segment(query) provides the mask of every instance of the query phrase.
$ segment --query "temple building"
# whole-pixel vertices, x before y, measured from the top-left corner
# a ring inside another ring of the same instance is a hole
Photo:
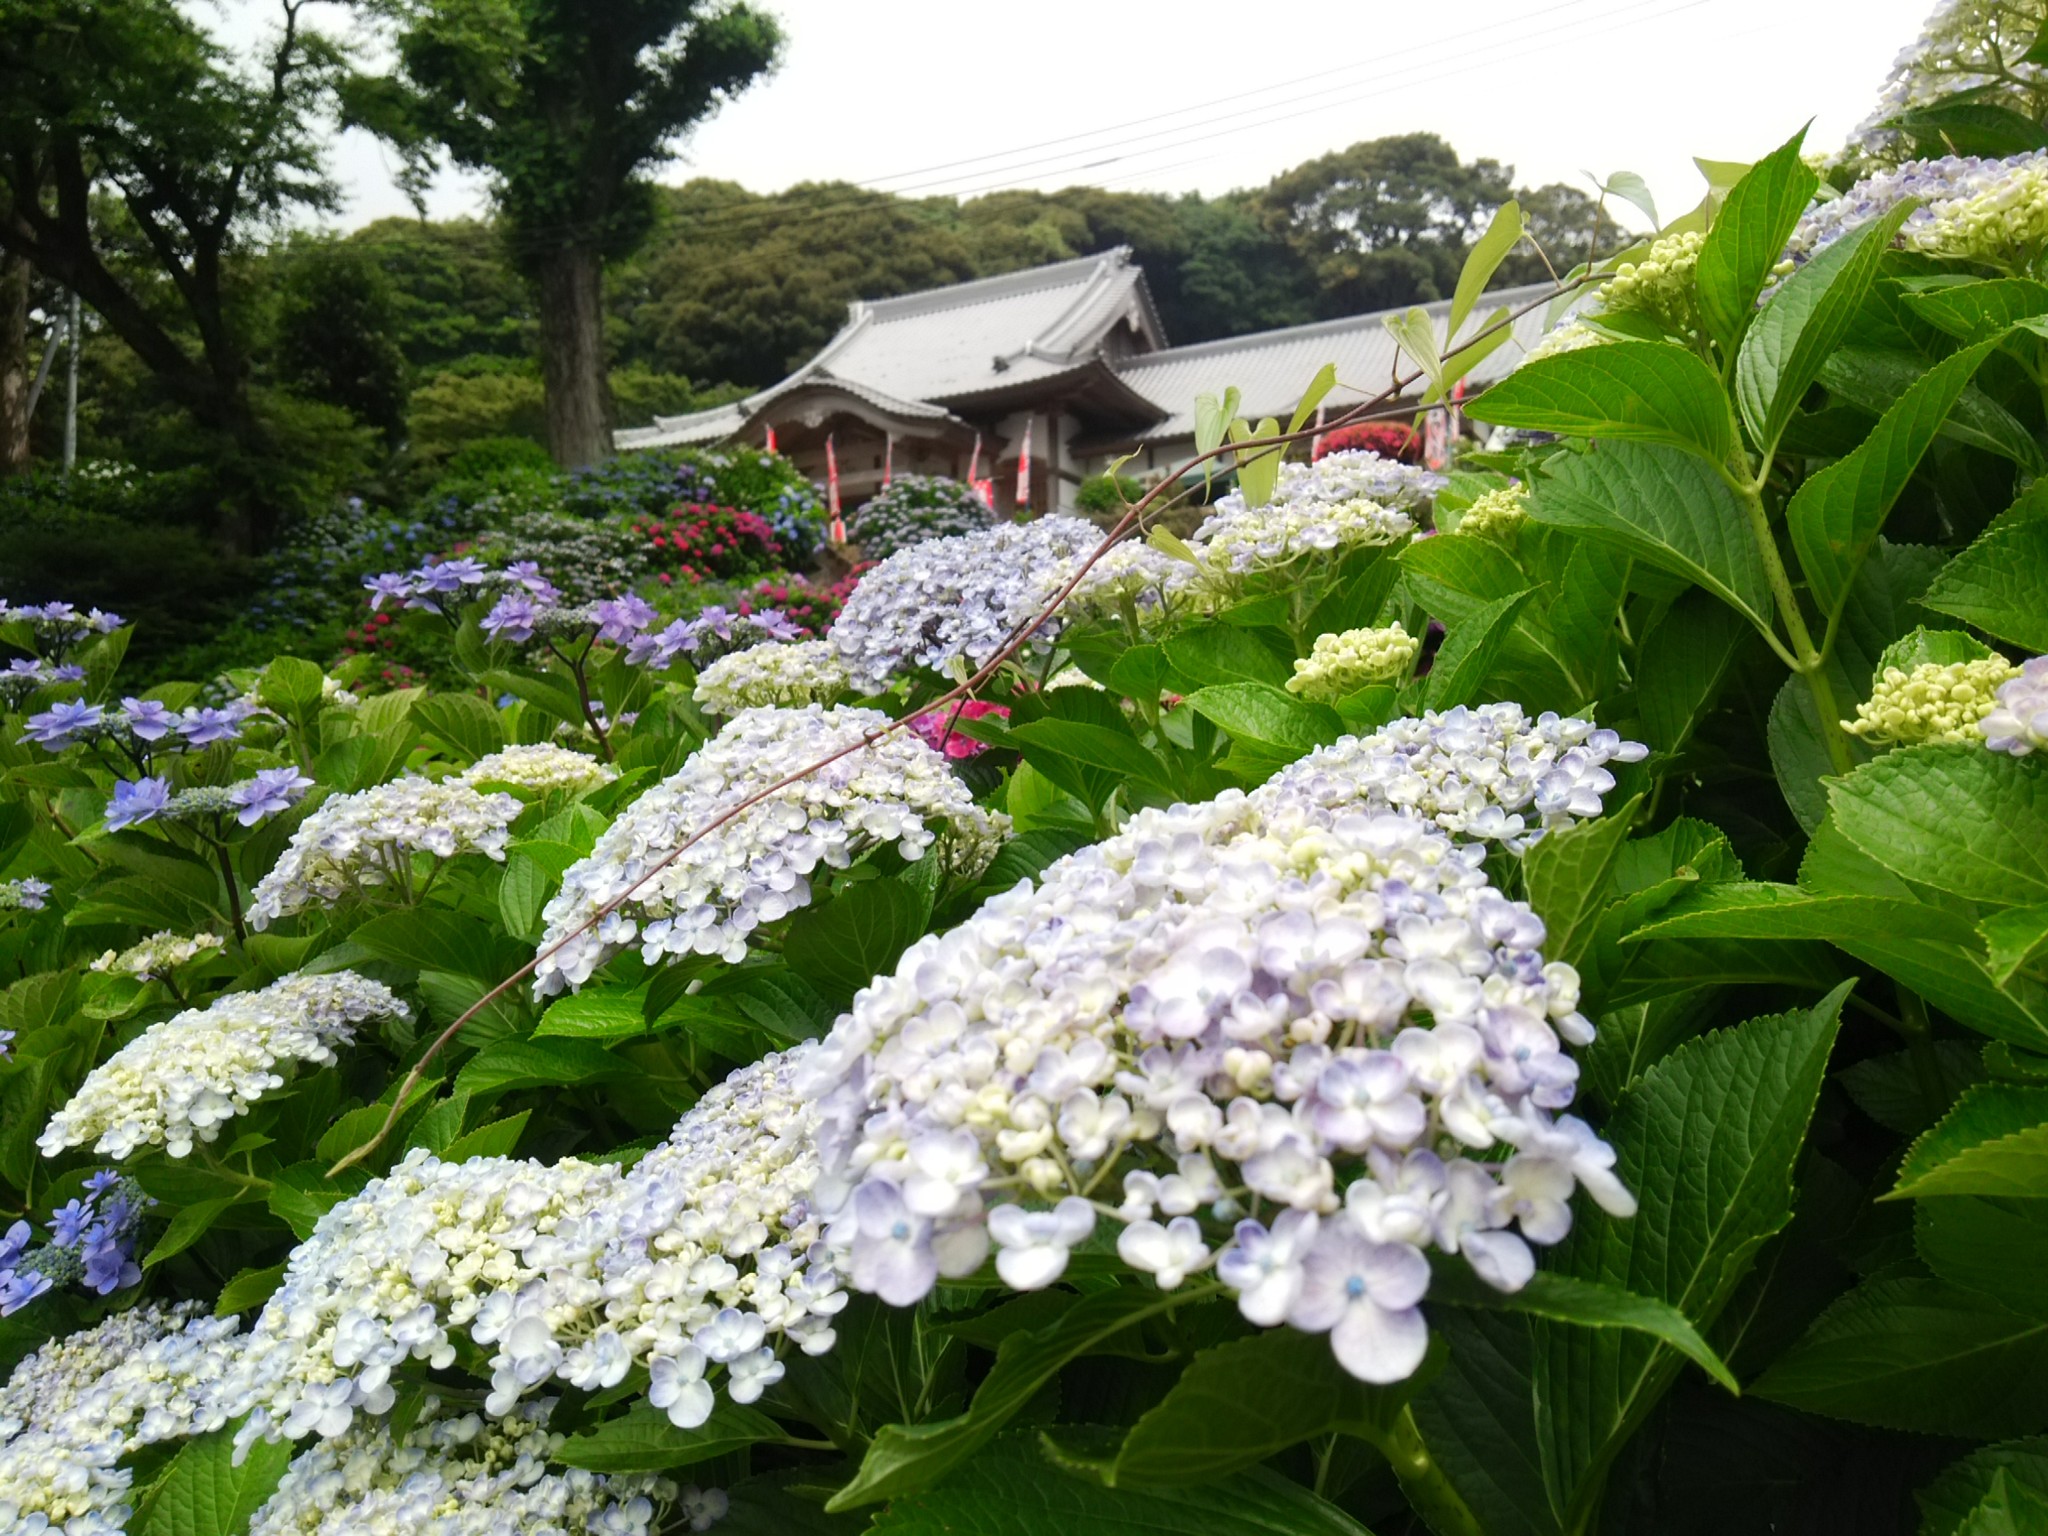
[[[1176,347],[1169,345],[1140,267],[1121,246],[1097,255],[895,298],[851,303],[846,324],[816,356],[780,383],[734,403],[617,432],[619,450],[770,440],[821,485],[828,479],[828,441],[847,510],[874,495],[890,472],[991,479],[998,512],[1014,512],[1020,452],[1029,451],[1028,499],[1033,513],[1071,510],[1079,483],[1130,454],[1124,473],[1143,477],[1193,454],[1195,395],[1238,388],[1245,417],[1287,416],[1320,368],[1334,361],[1340,382],[1325,404],[1331,414],[1385,389],[1396,377],[1396,348],[1378,313]],[[1474,369],[1467,383],[1480,386],[1509,373],[1545,327],[1540,307],[1516,323],[1515,337]],[[1519,306],[1549,291],[1546,285],[1487,294],[1481,309]],[[1449,304],[1424,305],[1441,332]]]

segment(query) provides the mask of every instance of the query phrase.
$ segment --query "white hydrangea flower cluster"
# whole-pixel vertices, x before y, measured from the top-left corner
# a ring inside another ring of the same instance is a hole
[[[1997,689],[1995,706],[1977,725],[1989,749],[2019,757],[2038,749],[2048,750],[2048,657],[2036,656],[2024,662],[2016,675]]]
[[[1129,612],[1144,629],[1208,609],[1215,595],[1205,581],[1202,567],[1136,539],[1125,539],[1106,552],[1082,575],[1067,603],[1077,613],[1114,617]]]
[[[1413,533],[1415,522],[1399,503],[1417,504],[1426,498],[1420,488],[1430,483],[1429,496],[1442,487],[1442,478],[1362,450],[1330,454],[1313,465],[1283,464],[1273,500],[1254,508],[1235,489],[1220,498],[1191,541],[1211,577],[1223,579],[1283,567],[1305,554],[1395,543]],[[1391,493],[1385,503],[1365,495],[1365,487]]]
[[[715,1404],[707,1370],[721,1365],[729,1397],[749,1404],[784,1374],[774,1342],[785,1337],[807,1354],[823,1354],[834,1344],[833,1319],[848,1300],[809,1202],[819,1172],[816,1109],[794,1086],[813,1047],[807,1045],[744,1067],[710,1092],[679,1122],[668,1141],[638,1162],[597,1218],[612,1232],[597,1266],[602,1305],[573,1312],[578,1297],[557,1291],[520,1304],[525,1314],[548,1319],[553,1342],[536,1348],[540,1361],[559,1359],[557,1373],[587,1386],[571,1371],[603,1360],[607,1375],[628,1359],[649,1368],[650,1400],[682,1428],[705,1422]],[[530,1374],[539,1361],[515,1362]]]
[[[2023,58],[2048,21],[2048,10],[2036,0],[1938,0],[1917,37],[1896,56],[1871,113],[1850,135],[1849,148],[1864,155],[1881,156],[1893,152],[1904,136],[1887,125],[1903,115],[1954,94],[2017,85],[2038,90],[2048,86],[2048,72]]]
[[[1843,730],[1877,746],[1934,742],[1963,743],[1982,738],[1981,722],[1996,708],[1999,688],[2020,675],[2020,669],[1999,656],[1958,663],[1923,663],[1908,669],[1887,666],[1873,685],[1870,698],[1858,705],[1855,720],[1841,722]]]
[[[200,957],[220,950],[225,942],[220,935],[202,933],[188,938],[167,931],[158,933],[123,951],[108,950],[90,964],[90,969],[96,972],[129,976],[145,981],[165,976]]]
[[[1417,507],[1428,503],[1449,484],[1446,475],[1384,456],[1368,449],[1334,451],[1306,465],[1291,461],[1282,463],[1275,494],[1275,500],[1338,503],[1366,500],[1392,507]]]
[[[939,754],[905,731],[879,736],[889,718],[875,710],[811,705],[800,709],[749,708],[733,718],[674,774],[636,800],[599,838],[591,854],[571,867],[543,913],[547,926],[533,980],[538,997],[582,985],[611,954],[636,942],[650,966],[668,955],[713,954],[733,963],[744,957],[749,933],[808,904],[815,869],[842,869],[879,844],[892,843],[909,862],[921,857],[935,840],[930,822],[942,823],[950,862],[963,871],[984,866],[1007,833],[1007,824],[982,811]],[[802,767],[866,740],[866,744],[751,807],[675,857],[676,850],[724,811]],[[576,932],[630,889],[632,897],[587,932]],[[905,552],[911,555],[949,541],[937,540]]]
[[[50,1120],[37,1141],[46,1157],[92,1140],[96,1152],[121,1161],[145,1146],[162,1146],[171,1157],[189,1156],[196,1142],[216,1140],[223,1125],[285,1082],[279,1062],[335,1064],[337,1047],[351,1042],[358,1025],[375,1018],[406,1018],[410,1010],[387,987],[347,970],[324,974],[291,974],[261,990],[223,994],[203,1009],[189,1009],[150,1027],[89,1073],[72,1098]]]
[[[1363,628],[1317,636],[1310,657],[1295,659],[1293,676],[1286,684],[1287,691],[1313,701],[1334,702],[1370,685],[1390,681],[1404,675],[1420,652],[1421,640],[1408,634],[1399,620],[1383,628]]]
[[[1615,784],[1605,764],[1643,761],[1649,749],[1587,721],[1546,712],[1533,720],[1511,702],[1439,711],[1394,721],[1368,736],[1346,738],[1311,753],[1253,792],[1253,800],[1272,813],[1287,807],[1326,815],[1350,809],[1389,810],[1420,818],[1457,838],[1489,840],[1519,854],[1552,829],[1601,814],[1604,796]]]
[[[1519,484],[1487,491],[1478,497],[1464,510],[1452,532],[1461,536],[1482,537],[1505,541],[1511,540],[1514,531],[1527,521],[1527,490]]]
[[[47,1343],[19,1364],[0,1393],[0,1531],[60,1533],[64,1536],[117,1536],[127,1528],[132,1472],[118,1464],[122,1457],[143,1446],[220,1428],[226,1421],[216,1402],[217,1389],[240,1348],[236,1319],[213,1319],[199,1302],[169,1308],[147,1305],[112,1315],[91,1328]]]
[[[431,1398],[418,1421],[396,1440],[385,1423],[368,1423],[316,1444],[295,1457],[275,1492],[250,1521],[249,1536],[634,1536],[653,1536],[679,1495],[674,1483],[660,1476],[599,1474],[579,1469],[551,1472],[547,1466],[565,1437],[548,1429],[552,1402],[534,1402],[501,1420],[450,1411]]]
[[[452,782],[471,786],[506,785],[540,794],[563,791],[576,794],[600,787],[618,778],[617,770],[590,755],[547,743],[514,745],[486,755],[455,776]]]
[[[847,1300],[807,1201],[818,1176],[816,1109],[793,1086],[808,1047],[744,1067],[708,1093],[630,1173],[569,1160],[553,1166],[495,1157],[453,1165],[416,1150],[390,1174],[330,1211],[299,1251],[249,1338],[246,1371],[231,1402],[236,1412],[254,1409],[248,1435],[341,1435],[360,1412],[385,1414],[394,1402],[390,1372],[410,1358],[441,1366],[453,1359],[458,1332],[490,1354],[490,1414],[514,1414],[527,1396],[553,1380],[591,1392],[616,1387],[636,1365],[648,1370],[650,1400],[682,1428],[701,1426],[713,1410],[716,1369],[733,1401],[750,1404],[784,1374],[777,1347],[784,1338],[811,1355],[831,1349],[834,1319]]]
[[[899,671],[914,667],[944,672],[960,663],[981,665],[1056,595],[1079,559],[1101,542],[1101,533],[1083,519],[1057,515],[1022,524],[1001,524],[981,532],[925,541],[898,552],[863,574],[827,635],[861,692],[881,691]]]
[[[1897,242],[1902,247],[1945,259],[1983,261],[2006,266],[2021,266],[2048,245],[2048,150],[1995,159],[1953,156],[1915,161],[1862,179],[1840,197],[1811,207],[1797,226],[1776,269],[1780,276],[1803,264],[1845,234],[1910,198],[1920,201],[1901,226]]]
[[[552,1271],[589,1273],[610,1234],[591,1212],[621,1187],[617,1168],[567,1159],[555,1165],[495,1156],[450,1164],[414,1148],[391,1172],[331,1209],[290,1257],[284,1277],[249,1333],[241,1367],[224,1395],[231,1416],[249,1413],[241,1439],[342,1435],[358,1413],[385,1414],[395,1401],[392,1372],[410,1359],[442,1369],[455,1359],[454,1331],[459,1330],[480,1346],[496,1348],[492,1369],[506,1368],[521,1352],[523,1335],[512,1329],[514,1297]],[[516,1390],[489,1404],[492,1412],[509,1412],[520,1394]]]
[[[483,792],[466,783],[405,777],[326,800],[299,826],[275,867],[254,887],[248,916],[251,927],[262,930],[274,921],[310,906],[331,906],[360,889],[391,884],[409,890],[414,856],[422,852],[443,859],[474,851],[503,862],[511,822],[525,809],[515,795]]]
[[[854,1286],[903,1306],[978,1268],[993,1243],[998,1276],[1016,1290],[1049,1286],[1104,1216],[1121,1223],[1118,1256],[1168,1290],[1213,1267],[1251,1322],[1327,1333],[1343,1368],[1366,1382],[1403,1380],[1425,1356],[1426,1248],[1461,1254],[1495,1287],[1517,1289],[1535,1270],[1529,1243],[1555,1243],[1568,1232],[1576,1187],[1619,1216],[1634,1210],[1607,1145],[1569,1114],[1579,1068],[1562,1047],[1591,1040],[1572,968],[1543,962],[1543,922],[1487,883],[1481,845],[1458,846],[1422,821],[1294,796],[1261,802],[1234,792],[1206,805],[1142,810],[1121,833],[989,903],[957,930],[918,941],[891,975],[864,989],[816,1053],[825,1177],[816,1193]]]
[[[767,642],[727,654],[701,670],[692,695],[696,703],[718,714],[731,715],[747,708],[769,706],[793,708],[811,704],[832,705],[852,689],[852,678],[832,643],[824,638],[785,643]]]

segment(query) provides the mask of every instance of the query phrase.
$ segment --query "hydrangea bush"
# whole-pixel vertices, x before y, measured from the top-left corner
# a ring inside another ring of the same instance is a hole
[[[1901,202],[1890,184],[1828,202],[1796,139],[1601,272],[1585,346],[1544,346],[1464,409],[1519,436],[1443,477],[1349,446],[1308,461],[1318,389],[1308,386],[1285,463],[1252,451],[1192,536],[1055,518],[968,530],[891,553],[814,625],[753,602],[678,614],[622,583],[572,590],[540,560],[455,553],[366,572],[361,611],[436,640],[447,684],[364,693],[300,655],[204,683],[124,676],[122,619],[41,601],[0,611],[0,1528],[75,1536],[395,1533],[1265,1532],[1573,1536],[1596,1531],[2022,1532],[2048,1504],[2039,1259],[2048,1237],[2048,504],[2041,491],[2048,310],[2028,163],[1896,169],[1957,196]],[[588,499],[726,494],[668,467],[589,477]]]

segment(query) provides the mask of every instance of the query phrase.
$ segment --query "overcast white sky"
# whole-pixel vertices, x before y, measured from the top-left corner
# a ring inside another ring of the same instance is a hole
[[[1814,117],[1810,144],[1832,148],[1869,107],[1894,54],[1916,34],[1933,0],[1368,0],[1312,7],[1211,0],[1030,0],[1010,7],[958,0],[768,0],[790,40],[781,71],[698,130],[663,179],[717,176],[766,192],[803,180],[845,179],[903,192],[969,194],[1004,186],[1059,187],[1077,183],[1208,194],[1261,183],[1282,169],[1357,140],[1418,129],[1440,132],[1466,157],[1489,156],[1511,164],[1523,185],[1630,169],[1647,177],[1666,220],[1688,209],[1703,189],[1690,157],[1751,161]],[[392,182],[389,152],[359,134],[338,142],[334,166],[348,196],[343,227],[410,210]],[[484,208],[483,184],[451,173],[440,179],[429,208],[437,217]],[[267,6],[242,0],[230,27],[247,36]]]

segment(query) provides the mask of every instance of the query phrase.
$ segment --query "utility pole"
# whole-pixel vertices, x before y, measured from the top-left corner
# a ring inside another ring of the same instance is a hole
[[[67,324],[67,393],[62,455],[63,472],[68,476],[74,468],[76,455],[78,386],[81,308],[79,297],[75,290],[70,295]]]

